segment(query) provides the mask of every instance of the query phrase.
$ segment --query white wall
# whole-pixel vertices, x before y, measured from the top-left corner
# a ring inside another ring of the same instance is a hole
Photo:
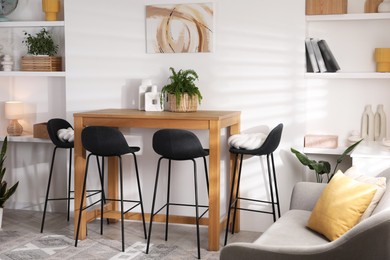
[[[150,78],[161,88],[167,81],[170,67],[196,70],[200,78],[198,85],[204,97],[200,109],[233,110],[242,110],[242,131],[267,131],[280,123],[284,123],[284,130],[280,147],[275,154],[275,160],[282,208],[283,212],[287,210],[293,185],[303,177],[301,168],[290,153],[290,146],[300,146],[306,125],[305,116],[306,100],[305,96],[304,67],[304,40],[305,35],[304,0],[294,1],[215,0],[198,2],[213,2],[215,11],[214,40],[214,52],[195,54],[147,54],[145,47],[145,5],[150,4],[177,3],[190,3],[194,1],[182,0],[161,1],[117,0],[108,2],[101,0],[67,0],[65,4],[66,78],[66,118],[72,122],[74,112],[105,108],[136,108],[138,87],[144,78]],[[142,149],[139,160],[146,211],[150,209],[157,158],[151,147],[151,137],[156,129],[123,129]],[[268,195],[261,170],[262,166],[257,158],[246,159],[244,166],[241,192],[243,196],[256,196],[264,198]],[[268,215],[252,215],[255,213],[242,213],[242,230],[263,230],[272,223],[272,217]],[[178,189],[172,199],[188,199],[192,201],[193,194],[187,191],[187,176],[181,172],[175,178],[174,186]],[[221,168],[224,172],[221,181],[223,187],[221,196],[222,200],[221,214],[225,214],[228,190],[226,186],[228,153],[222,156]],[[16,195],[11,202],[18,203],[20,198],[33,192],[26,188],[18,190]],[[46,164],[41,179],[47,176],[51,149],[45,149]],[[127,180],[127,195],[135,194],[134,179]],[[207,133],[196,131],[205,146],[209,145]],[[44,198],[44,187],[36,195],[41,206]],[[176,171],[189,167],[177,165]],[[32,163],[38,164],[38,160],[32,159]],[[129,159],[125,167],[131,167]],[[204,191],[202,201],[207,199]],[[32,149],[36,149],[38,145],[32,145]],[[24,181],[26,177],[19,177]]]

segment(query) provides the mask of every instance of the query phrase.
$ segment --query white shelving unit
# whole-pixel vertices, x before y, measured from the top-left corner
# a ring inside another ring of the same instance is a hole
[[[326,134],[331,133],[339,136],[339,147],[335,149],[326,149],[306,148],[302,149],[306,154],[335,155],[342,154],[346,147],[345,140],[351,130],[360,130],[361,115],[365,105],[369,104],[373,106],[374,113],[377,104],[384,104],[386,112],[390,116],[390,104],[388,96],[390,96],[390,72],[382,73],[376,72],[374,57],[374,49],[380,47],[390,47],[390,35],[388,31],[390,24],[390,13],[363,13],[359,14],[325,15],[314,15],[306,16],[306,37],[326,39],[342,70],[334,73],[305,73],[305,77],[309,102],[306,111],[308,111],[308,129],[306,134]],[[314,111],[321,111],[317,117]],[[387,126],[389,138],[390,129]],[[387,87],[389,91],[386,95]]]
[[[66,117],[66,102],[63,98],[66,96],[65,37],[65,24],[63,10],[63,1],[61,1],[61,6],[57,21],[45,21],[45,15],[42,10],[42,5],[41,1],[19,0],[19,4],[16,10],[8,17],[10,21],[0,22],[0,44],[3,46],[2,53],[10,55],[13,59],[14,65],[13,71],[4,71],[0,70],[0,94],[3,101],[12,100],[19,100],[25,103],[25,116],[22,120],[22,124],[25,131],[21,137],[12,137],[8,139],[13,142],[38,143],[50,142],[50,140],[32,138],[32,130],[34,124],[44,122],[53,117]],[[26,47],[23,42],[24,38],[24,32],[34,34],[42,28],[46,28],[52,34],[54,42],[59,45],[58,55],[62,57],[62,71],[20,71],[20,57],[26,54]],[[2,140],[6,134],[5,128],[8,122],[3,116],[0,121],[3,126],[0,130],[0,140]]]
[[[306,23],[325,22],[332,22],[355,21],[361,21],[390,20],[390,13],[365,13],[363,14],[352,14],[330,15],[310,15],[306,16]],[[364,72],[338,72],[334,73],[305,73],[305,78],[308,79],[370,79],[390,79],[390,73]]]

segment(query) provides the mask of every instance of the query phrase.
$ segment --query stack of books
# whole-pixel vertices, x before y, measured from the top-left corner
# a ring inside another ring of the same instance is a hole
[[[319,73],[330,72],[335,72],[341,69],[338,64],[326,41],[322,39],[314,38],[305,38],[306,56],[306,62],[307,72]]]

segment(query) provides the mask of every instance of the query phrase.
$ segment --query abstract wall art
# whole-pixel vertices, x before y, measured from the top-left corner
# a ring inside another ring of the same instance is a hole
[[[197,3],[193,4],[154,5],[146,5],[146,47],[148,53],[192,53],[211,52],[213,47],[213,7],[212,3]]]

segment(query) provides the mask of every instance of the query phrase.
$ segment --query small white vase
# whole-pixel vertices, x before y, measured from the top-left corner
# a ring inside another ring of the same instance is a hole
[[[374,117],[374,140],[377,141],[382,141],[385,137],[386,139],[386,115],[384,111],[383,104],[379,104],[381,105],[378,105],[377,110]]]
[[[366,104],[365,109],[362,115],[361,130],[361,137],[369,141],[374,141],[374,114],[372,111],[371,105],[367,105]]]
[[[378,11],[379,13],[383,13],[390,12],[390,0],[384,0],[378,7]]]
[[[4,208],[0,207],[0,230],[2,228],[2,224],[3,214],[3,209]]]

